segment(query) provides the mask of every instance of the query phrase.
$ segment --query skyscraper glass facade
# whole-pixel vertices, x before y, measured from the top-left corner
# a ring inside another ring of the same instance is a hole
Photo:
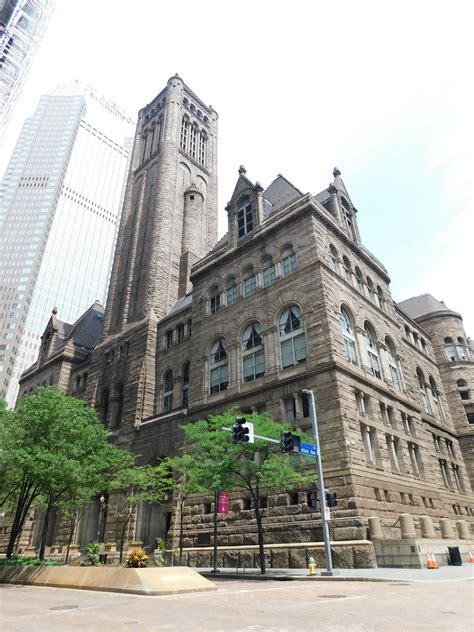
[[[16,397],[18,380],[22,372],[35,361],[41,337],[53,307],[57,307],[59,319],[71,323],[96,300],[105,303],[129,157],[127,140],[133,132],[131,121],[118,107],[88,87],[76,82],[42,97],[34,115],[26,121],[0,186],[0,394],[12,407]]]
[[[45,30],[54,7],[55,0],[0,0],[0,139],[5,129],[27,73],[34,54],[37,49]]]

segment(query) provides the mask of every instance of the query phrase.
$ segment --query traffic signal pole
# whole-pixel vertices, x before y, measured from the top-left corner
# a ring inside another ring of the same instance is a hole
[[[304,393],[309,396],[310,404],[310,413],[314,438],[317,448],[317,467],[319,487],[320,507],[325,551],[326,565],[326,571],[322,571],[320,575],[329,576],[333,576],[335,573],[333,569],[331,548],[330,544],[328,522],[326,518],[326,499],[322,465],[321,448],[319,437],[314,392],[310,389],[302,389]]]

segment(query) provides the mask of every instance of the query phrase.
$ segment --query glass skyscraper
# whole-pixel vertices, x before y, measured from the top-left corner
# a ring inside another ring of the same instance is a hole
[[[132,122],[117,106],[87,86],[74,82],[42,97],[33,116],[25,122],[0,187],[0,397],[5,398],[10,406],[14,406],[20,374],[36,360],[41,337],[53,307],[57,307],[59,319],[71,323],[96,300],[105,303],[129,159],[131,137],[133,133]]]
[[[42,38],[55,4],[55,0],[0,0],[0,139],[5,129],[34,55]]]

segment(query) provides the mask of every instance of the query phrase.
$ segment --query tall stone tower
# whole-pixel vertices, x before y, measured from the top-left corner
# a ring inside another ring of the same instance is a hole
[[[189,288],[189,271],[194,262],[205,255],[214,246],[217,236],[217,115],[211,106],[207,107],[176,75],[169,80],[165,89],[148,105],[139,112],[132,162],[122,216],[106,311],[105,334],[117,334],[129,325],[147,318],[151,311],[159,318],[165,315],[173,305]]]
[[[95,348],[89,375],[86,400],[98,408],[104,422],[113,430],[132,428],[154,413],[157,321],[166,315],[179,298],[184,297],[190,286],[189,277],[191,266],[214,246],[217,235],[217,114],[211,106],[207,106],[175,75],[153,101],[140,111],[139,115],[110,284],[102,339]]]

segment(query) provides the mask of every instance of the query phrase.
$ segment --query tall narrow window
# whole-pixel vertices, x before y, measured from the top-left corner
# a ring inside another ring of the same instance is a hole
[[[240,239],[253,231],[253,215],[252,206],[250,200],[248,196],[245,196],[240,202],[238,211],[237,215],[238,231],[238,238]]]
[[[391,466],[392,471],[396,472],[400,472],[401,469],[400,464],[400,460],[399,439],[391,435],[386,435],[386,440]]]
[[[417,377],[419,385],[421,399],[425,412],[432,414],[431,406],[427,392],[427,388],[424,376],[422,371],[418,366],[417,371]]]
[[[385,338],[386,350],[386,355],[390,373],[390,377],[392,381],[395,388],[401,391],[402,387],[400,375],[400,371],[398,362],[393,344],[389,338]]]
[[[431,390],[433,401],[435,405],[436,411],[438,415],[441,419],[444,419],[444,415],[440,400],[439,393],[436,383],[433,377],[431,375],[429,378],[430,391]]]
[[[199,142],[198,161],[203,165],[205,164],[206,156],[206,149],[207,137],[204,131],[201,131],[199,135]]]
[[[166,372],[164,379],[164,385],[163,408],[163,412],[170,412],[173,407],[173,374],[172,369]]]
[[[457,355],[456,347],[452,339],[448,337],[444,339],[444,344],[445,352],[447,356],[450,361],[457,361],[458,358]]]
[[[365,459],[368,464],[375,464],[375,456],[373,440],[372,435],[372,430],[369,426],[361,425],[361,430],[363,445],[364,449]]]
[[[271,257],[267,256],[264,259],[262,263],[263,273],[263,286],[267,287],[272,284],[276,281],[276,270],[275,265]]]
[[[385,301],[383,292],[381,287],[377,285],[376,299],[377,297],[377,303],[380,308],[380,309],[385,310]]]
[[[457,346],[456,344],[457,351],[457,355],[460,360],[466,360],[470,359],[470,352],[468,355],[468,348],[463,338],[458,336],[457,341]]]
[[[215,286],[211,289],[210,294],[210,313],[213,314],[217,312],[221,307],[221,295],[218,287],[216,286]]]
[[[365,290],[363,276],[361,271],[359,267],[355,267],[355,274],[357,286],[358,290],[363,294],[365,294]]]
[[[181,375],[182,397],[182,407],[188,407],[189,401],[189,392],[190,370],[190,362],[186,362],[182,369]]]
[[[344,255],[343,260],[344,276],[347,282],[351,283],[352,285],[352,272],[351,265],[348,258]]]
[[[265,371],[265,358],[262,332],[262,328],[260,322],[253,322],[245,330],[243,334],[241,344],[242,354],[243,380],[246,382],[252,381],[264,375]]]
[[[209,358],[209,372],[210,394],[217,393],[227,389],[228,383],[228,363],[226,346],[226,342],[224,338],[220,338],[212,346]]]
[[[284,310],[279,319],[279,330],[280,344],[282,368],[284,369],[302,362],[306,359],[306,346],[305,337],[301,320],[301,311],[298,306],[293,305]]]
[[[290,275],[296,272],[297,268],[297,261],[295,252],[291,246],[286,246],[283,250],[281,256],[282,257],[283,273],[285,277]]]
[[[349,314],[345,308],[341,308],[341,318],[340,322],[343,335],[346,357],[351,363],[357,366],[359,365],[359,361],[357,351],[356,341],[354,333],[352,320]]]
[[[382,379],[379,356],[378,354],[377,341],[375,334],[371,326],[367,322],[365,325],[365,333],[364,335],[370,368],[373,375],[378,379]]]
[[[189,120],[185,115],[182,120],[181,132],[180,147],[182,151],[187,152],[188,147],[189,129],[189,124],[190,126]]]
[[[248,268],[245,272],[243,276],[243,291],[244,297],[248,297],[252,295],[256,291],[257,287],[256,276],[252,268]]]
[[[115,429],[119,428],[122,422],[123,408],[123,384],[119,383],[114,386],[111,401],[111,411],[110,428]]]
[[[422,466],[419,448],[417,444],[409,442],[408,447],[412,469],[413,476],[420,477],[422,473]]]
[[[197,145],[198,129],[197,127],[194,123],[191,127],[190,135],[189,152],[192,158],[196,158]]]
[[[291,422],[295,421],[296,415],[296,405],[294,397],[289,397],[284,400],[285,412],[286,417],[286,421]]]
[[[451,464],[452,474],[453,472],[453,478],[455,482],[457,488],[460,492],[464,492],[464,487],[460,472],[460,470],[459,466],[455,464]]]
[[[373,283],[369,276],[368,278],[367,276],[366,284],[367,282],[367,293],[368,297],[372,302],[376,304],[375,291]]]
[[[337,251],[335,247],[331,243],[330,248],[331,266],[334,272],[338,273],[339,275],[339,259]]]
[[[226,305],[229,306],[233,305],[237,300],[237,287],[236,282],[234,277],[230,277],[227,281],[226,286]]]
[[[447,488],[451,487],[447,461],[443,459],[439,459],[439,464],[444,484]]]

